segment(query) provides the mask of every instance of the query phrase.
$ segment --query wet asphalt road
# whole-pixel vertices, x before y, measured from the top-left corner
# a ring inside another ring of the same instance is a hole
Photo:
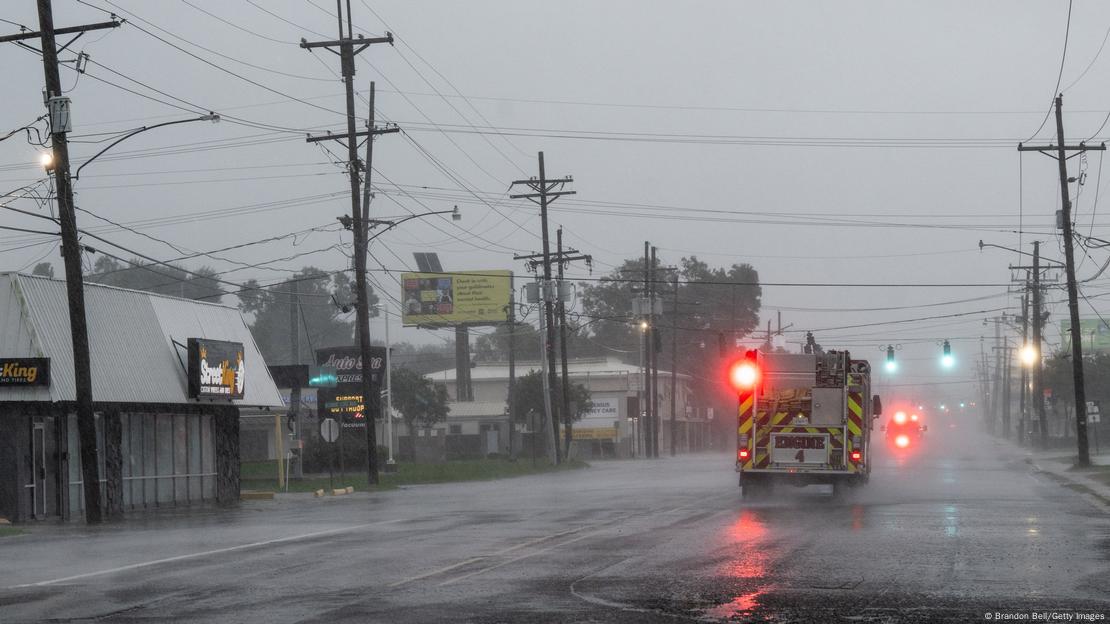
[[[31,535],[0,539],[0,621],[347,622],[433,622],[914,621],[986,621],[984,614],[1047,611],[1110,614],[1110,511],[1036,473],[1012,447],[962,431],[933,433],[926,449],[899,457],[883,454],[867,488],[835,501],[819,488],[791,489],[755,503],[741,502],[729,454],[599,463],[587,470],[493,482],[415,487],[393,492],[328,499],[245,503],[240,509],[173,512],[90,530],[79,527],[34,527]]]

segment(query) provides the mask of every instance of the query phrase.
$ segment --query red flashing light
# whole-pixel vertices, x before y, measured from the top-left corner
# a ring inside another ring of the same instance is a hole
[[[759,382],[761,373],[757,361],[757,352],[753,350],[747,352],[744,358],[735,362],[730,366],[728,374],[728,381],[735,391],[740,392],[752,390]]]
[[[898,435],[895,439],[895,445],[901,448],[905,448],[909,446],[910,440],[908,436],[904,435]]]
[[[860,462],[862,458],[862,453],[857,450],[851,452],[850,457],[853,462]]]
[[[738,460],[746,460],[749,456],[749,449],[739,449],[737,455]]]

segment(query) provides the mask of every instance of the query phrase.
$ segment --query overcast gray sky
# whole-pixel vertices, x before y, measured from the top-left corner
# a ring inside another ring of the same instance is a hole
[[[1028,153],[1021,172],[1016,144],[1033,136],[1048,109],[1061,67],[1069,2],[923,2],[416,2],[353,0],[356,33],[395,33],[397,46],[376,45],[361,54],[355,83],[363,96],[376,80],[378,116],[405,129],[375,144],[375,217],[460,207],[465,219],[413,219],[374,241],[375,279],[395,299],[399,271],[413,268],[412,251],[437,251],[446,269],[526,268],[511,256],[540,250],[537,209],[505,197],[510,180],[536,174],[536,151],[545,151],[549,176],[573,175],[578,195],[555,203],[550,221],[565,228],[565,242],[595,257],[594,277],[639,254],[649,239],[670,265],[693,253],[715,266],[749,261],[765,283],[950,283],[991,285],[937,288],[831,288],[764,286],[764,323],[782,309],[784,323],[813,330],[981,311],[962,317],[817,332],[821,344],[881,361],[880,345],[900,344],[903,367],[895,384],[971,378],[985,317],[1019,310],[1017,297],[1004,294],[1016,254],[976,248],[979,240],[1015,247],[1040,238],[1049,257],[1062,257],[1052,220],[1060,201],[1054,160]],[[91,56],[85,76],[62,70],[73,105],[75,162],[98,151],[109,133],[216,110],[226,120],[159,128],[129,140],[84,171],[76,186],[80,207],[196,252],[333,224],[350,208],[340,155],[304,142],[304,129],[342,131],[343,90],[334,54],[301,50],[296,42],[336,36],[335,5],[330,0],[236,2],[201,0],[56,0],[57,26],[102,21],[107,8],[132,22],[116,30],[87,33],[69,49]],[[1110,51],[1101,50],[1110,26],[1110,4],[1074,1],[1061,80],[1068,140],[1103,139],[1110,102]],[[0,102],[0,136],[43,115],[41,63],[36,55],[6,43],[0,57],[7,88]],[[1095,213],[1102,155],[1071,160],[1073,176],[1085,166],[1087,177],[1075,202],[1079,233],[1105,237],[1110,220]],[[38,151],[18,136],[0,143],[0,193],[40,179]],[[332,230],[250,247],[226,255],[247,262],[267,261],[349,242]],[[51,240],[0,233],[0,270],[28,269],[44,254],[61,266]],[[227,275],[226,279],[274,281],[305,264],[335,270],[345,267],[345,255],[334,249]],[[109,227],[99,231],[116,242],[163,260],[182,255],[167,245]],[[4,2],[0,32],[38,27],[33,0]],[[962,364],[956,372],[939,375],[936,358],[948,337]],[[1080,278],[1092,276],[1108,257],[1096,249],[1080,268]],[[427,343],[430,332],[401,329],[395,319],[394,338]],[[37,219],[7,213],[3,224],[38,227]],[[1107,278],[1085,286],[1087,296],[1106,294]],[[1051,118],[1037,136],[1046,141],[1055,131]],[[80,212],[84,228],[106,225]],[[35,201],[19,200],[10,205],[37,211]],[[1055,321],[1065,316],[1066,306],[1050,305]],[[204,263],[225,271],[234,265],[206,259]],[[1092,304],[1110,314],[1103,298]]]

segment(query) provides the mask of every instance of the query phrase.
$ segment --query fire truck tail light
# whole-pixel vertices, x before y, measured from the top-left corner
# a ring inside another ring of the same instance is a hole
[[[749,456],[749,450],[745,448],[738,450],[737,455],[738,460],[746,460]]]
[[[857,450],[852,451],[850,457],[853,462],[860,462],[862,458],[862,453]]]
[[[905,448],[909,446],[910,440],[908,436],[904,435],[900,435],[896,437],[895,442],[896,446],[901,448]]]

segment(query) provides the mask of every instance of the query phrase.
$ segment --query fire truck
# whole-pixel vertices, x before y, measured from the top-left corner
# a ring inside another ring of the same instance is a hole
[[[847,351],[799,354],[762,353],[749,350],[743,357],[729,368],[729,382],[737,392],[739,405],[736,466],[743,499],[754,498],[770,492],[776,483],[803,486],[811,484],[830,484],[835,496],[845,488],[868,483],[872,465],[870,453],[872,424],[882,411],[880,397],[871,394],[871,368],[866,360],[853,360]]]

